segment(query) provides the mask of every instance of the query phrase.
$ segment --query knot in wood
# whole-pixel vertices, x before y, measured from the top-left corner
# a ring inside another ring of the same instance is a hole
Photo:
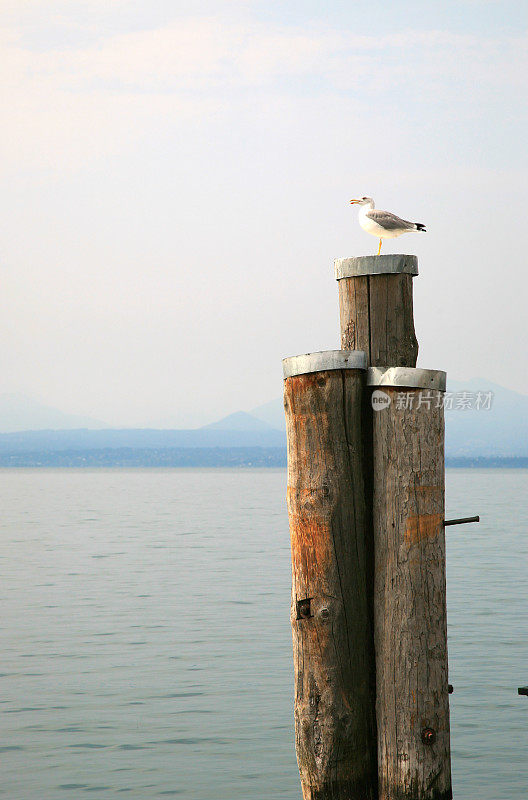
[[[426,745],[431,745],[435,743],[436,739],[436,732],[431,728],[424,728],[422,731],[422,742]]]

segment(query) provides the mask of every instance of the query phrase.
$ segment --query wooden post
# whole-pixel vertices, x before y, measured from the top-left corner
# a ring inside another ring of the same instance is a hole
[[[365,350],[369,367],[393,365],[415,367],[418,353],[418,343],[415,334],[413,312],[413,279],[418,273],[418,263],[415,255],[385,255],[335,259],[334,265],[336,278],[338,282],[341,337],[342,349],[356,348]],[[365,548],[366,552],[366,586],[369,617],[374,630],[374,586],[375,542],[373,518],[374,471],[373,466],[373,413],[371,401],[371,392],[365,392],[363,408],[364,478],[365,490],[366,520]]]
[[[294,655],[296,748],[304,800],[373,800],[376,796],[376,741],[372,679],[374,670],[372,633],[367,609],[365,551],[365,508],[361,430],[361,411],[366,362],[364,352],[329,351],[284,360],[284,398],[287,426],[288,456],[288,502],[292,555],[292,594],[291,617]]]
[[[304,799],[314,800],[451,800],[445,573],[443,396],[446,373],[415,369],[418,350],[413,321],[412,278],[418,273],[416,256],[386,255],[336,260],[335,265],[339,287],[342,357],[347,363],[347,369],[334,351],[285,361],[285,402],[288,438],[288,494],[293,566],[292,619],[296,683],[295,694],[296,745]],[[354,348],[364,351],[370,389],[362,392],[361,372],[352,368]],[[374,694],[377,719],[377,743],[372,735]],[[375,670],[371,655],[375,644]]]
[[[451,800],[445,566],[444,501],[444,429],[443,392],[445,388],[445,372],[393,367],[389,369],[370,369],[368,382],[376,391],[379,401],[373,413],[373,518],[375,565],[374,620],[376,664],[379,800]]]
[[[338,281],[341,330],[341,348],[346,349],[359,349],[366,351],[368,366],[416,366],[418,347],[414,329],[412,293],[412,278],[419,273],[416,255],[386,255],[336,259],[334,263],[336,277]]]

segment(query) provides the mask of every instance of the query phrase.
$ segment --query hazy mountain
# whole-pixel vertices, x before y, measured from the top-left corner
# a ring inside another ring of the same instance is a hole
[[[0,432],[7,432],[49,429],[71,429],[82,428],[97,429],[109,427],[103,422],[93,418],[65,413],[57,409],[41,403],[23,394],[1,394],[0,399]]]
[[[243,431],[271,431],[274,427],[250,413],[238,411],[227,416],[216,422],[206,425],[201,429],[214,430]]]
[[[103,423],[65,414],[30,401],[14,408],[13,401],[7,402],[4,394],[4,404],[0,403],[0,429],[11,431],[0,434],[0,454],[28,453],[39,454],[69,451],[73,452],[130,448],[158,451],[170,448],[285,448],[285,440],[283,403],[281,398],[257,407],[251,413],[239,411],[201,428],[184,430],[144,429],[111,429],[103,427]],[[528,397],[482,379],[473,379],[465,382],[449,382],[449,391],[453,393],[453,408],[446,410],[446,455],[451,458],[504,457],[528,457]],[[492,392],[491,409],[462,408],[459,400],[461,392],[466,392],[474,400],[477,393]],[[18,429],[31,416],[30,430]],[[54,429],[36,430],[39,424]],[[44,409],[40,417],[34,412],[36,408]],[[74,426],[81,419],[82,428]],[[22,413],[25,407],[28,413],[25,418]]]
[[[133,448],[148,449],[183,448],[284,447],[285,443],[284,433],[270,428],[251,430],[232,430],[209,428],[183,430],[123,429],[87,430],[89,429],[26,431],[0,434],[0,453],[73,451],[114,448]]]
[[[277,399],[256,407],[250,410],[249,414],[276,429],[285,430],[285,418],[284,407],[282,398],[277,398]]]

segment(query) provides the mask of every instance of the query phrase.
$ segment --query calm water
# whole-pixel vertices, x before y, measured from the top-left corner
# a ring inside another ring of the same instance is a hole
[[[289,621],[290,583],[289,550],[284,471],[167,470],[125,471],[24,470],[1,472],[2,578],[2,658],[1,662],[2,778],[0,793],[11,800],[178,797],[182,800],[297,800],[300,796],[292,733],[292,672]],[[517,686],[528,684],[528,623],[526,581],[528,542],[528,471],[452,471],[448,473],[448,516],[481,514],[483,523],[448,529],[448,585],[451,700],[455,797],[461,800],[510,800],[528,796],[528,699],[517,695]]]

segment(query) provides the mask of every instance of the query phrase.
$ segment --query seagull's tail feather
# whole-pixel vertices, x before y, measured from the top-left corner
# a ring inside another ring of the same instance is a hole
[[[424,224],[419,223],[415,223],[415,228],[417,231],[421,231],[426,232],[426,228]]]

